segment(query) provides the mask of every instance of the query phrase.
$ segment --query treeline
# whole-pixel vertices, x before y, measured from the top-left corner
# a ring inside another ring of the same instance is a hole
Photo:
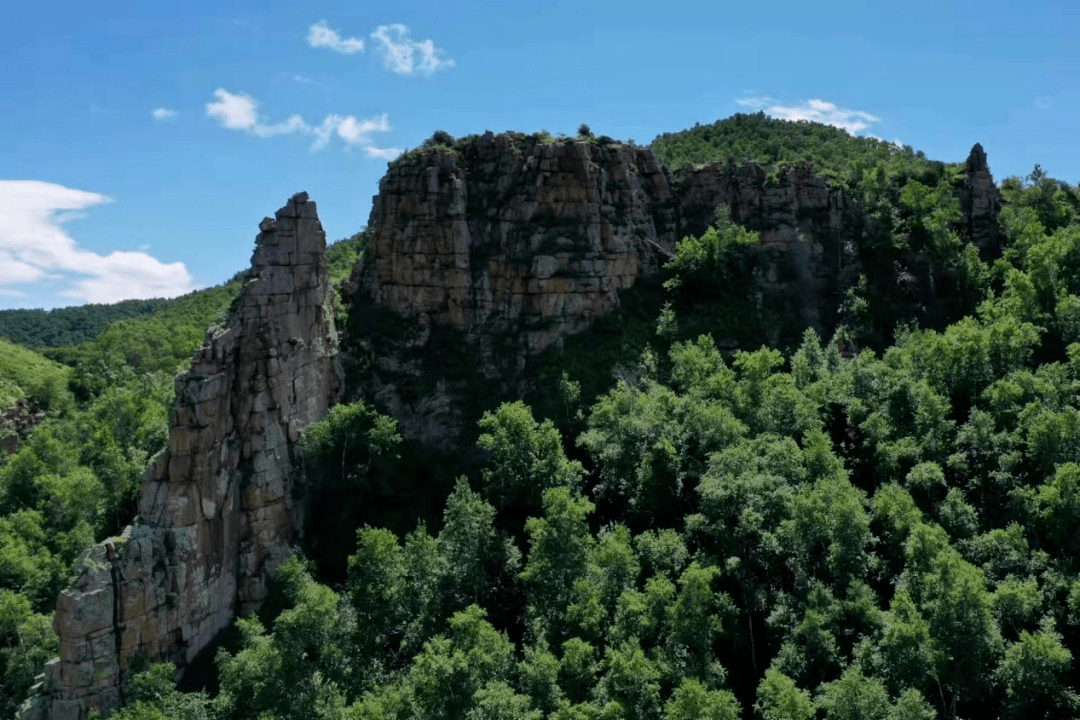
[[[90,304],[49,310],[27,309],[0,310],[0,337],[30,348],[53,347],[83,343],[94,339],[111,323],[117,320],[150,315],[164,306],[168,301],[160,298],[147,300],[128,300],[110,304]]]
[[[887,174],[910,173],[929,163],[940,165],[908,146],[901,146],[874,138],[854,136],[841,128],[805,121],[778,120],[761,112],[754,114],[737,114],[708,125],[696,124],[692,129],[659,135],[649,146],[676,172],[687,165],[714,162],[741,164],[752,162],[768,166],[779,166],[810,162],[818,172],[835,179],[857,178],[863,170],[881,167]]]

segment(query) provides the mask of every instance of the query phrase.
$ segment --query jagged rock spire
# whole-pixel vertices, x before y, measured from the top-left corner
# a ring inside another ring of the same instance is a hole
[[[43,685],[19,714],[27,720],[82,720],[91,709],[107,711],[118,706],[131,659],[138,656],[185,665],[239,614],[257,608],[265,596],[268,583],[300,530],[292,495],[292,455],[302,430],[323,417],[337,398],[341,386],[335,364],[336,336],[328,306],[329,288],[324,235],[313,200],[299,192],[272,218],[262,220],[252,260],[252,273],[224,330],[217,333],[195,354],[190,370],[176,378],[176,400],[170,416],[169,446],[151,469],[140,499],[140,521],[120,538],[94,547],[83,556],[78,580],[60,595],[53,626],[60,638],[60,657],[47,665]]]
[[[987,155],[980,143],[976,143],[971,150],[965,164],[967,176],[961,192],[961,209],[964,217],[966,230],[966,240],[976,245],[981,252],[995,257],[1000,251],[998,220],[1001,204],[1001,197],[988,166]]]

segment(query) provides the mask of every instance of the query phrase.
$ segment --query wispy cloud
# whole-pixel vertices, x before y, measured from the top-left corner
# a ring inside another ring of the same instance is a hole
[[[1034,108],[1041,110],[1045,110],[1051,108],[1054,103],[1054,98],[1047,95],[1037,97],[1034,101]]]
[[[840,107],[834,103],[819,99],[812,99],[785,105],[779,104],[770,97],[748,97],[735,100],[740,106],[757,108],[774,117],[793,121],[804,120],[817,122],[841,128],[852,134],[868,129],[874,124],[880,122],[880,118],[868,112],[860,110],[852,110]]]
[[[343,140],[349,146],[362,146],[368,143],[372,134],[378,132],[387,132],[392,128],[386,113],[376,117],[362,120],[358,120],[355,116],[329,115],[319,127],[313,128],[312,132],[316,138],[313,148],[320,149],[328,143],[331,137],[336,136]]]
[[[153,118],[159,121],[169,121],[175,119],[178,115],[177,111],[162,107],[160,107],[153,110],[152,113]]]
[[[736,98],[735,103],[743,107],[749,107],[760,108],[773,103],[774,101],[771,97],[765,96],[746,96],[748,97]]]
[[[213,93],[218,100],[206,104],[206,114],[227,129],[247,131],[259,137],[271,137],[307,131],[307,127],[301,116],[294,114],[284,121],[277,123],[269,123],[258,114],[258,102],[244,93],[234,94],[220,88]]]
[[[311,78],[298,73],[281,73],[282,77],[298,84],[309,85],[317,87],[324,87],[321,83]]]
[[[398,157],[404,151],[399,148],[380,148],[372,146],[365,147],[365,149],[369,157],[388,160],[392,160]]]
[[[365,41],[360,38],[344,38],[324,20],[322,20],[310,26],[307,39],[310,46],[314,48],[326,48],[342,54],[352,54],[363,52],[365,48]]]
[[[402,24],[380,25],[371,36],[378,44],[378,49],[383,58],[384,67],[389,71],[405,75],[429,75],[440,69],[447,69],[454,66],[454,60],[440,57],[443,53],[442,49],[436,48],[432,40],[415,41],[410,38],[408,28]]]
[[[164,264],[145,252],[117,251],[103,255],[81,248],[63,227],[63,222],[81,211],[111,201],[107,196],[35,180],[0,180],[0,213],[6,220],[0,227],[0,294],[14,297],[25,293],[14,285],[45,284],[58,295],[92,303],[109,303],[125,299],[175,296],[191,291],[195,286],[183,262]]]
[[[311,125],[298,114],[291,115],[285,121],[273,123],[258,113],[258,102],[244,93],[235,94],[219,88],[214,94],[217,100],[206,104],[206,114],[227,129],[243,131],[262,138],[293,134],[310,135],[314,137],[312,150],[321,150],[336,136],[348,147],[368,147],[373,133],[388,132],[393,128],[386,113],[368,119],[360,119],[353,115],[330,114],[319,125]],[[371,150],[382,151],[378,148],[369,148],[369,155],[379,158]]]

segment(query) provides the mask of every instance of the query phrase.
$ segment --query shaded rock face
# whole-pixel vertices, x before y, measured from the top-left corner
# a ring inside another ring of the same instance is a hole
[[[989,170],[986,154],[980,143],[975,143],[966,162],[966,178],[961,193],[961,208],[966,227],[965,239],[978,247],[982,253],[995,257],[1001,252],[998,216],[1001,208],[1002,198]]]
[[[341,382],[335,365],[336,335],[329,309],[324,235],[313,203],[301,192],[271,219],[262,220],[252,261],[252,273],[224,330],[219,330],[194,357],[191,369],[176,379],[177,400],[170,416],[169,446],[150,471],[140,499],[140,524],[87,552],[76,584],[60,595],[53,625],[60,638],[61,657],[47,665],[44,693],[23,710],[23,717],[80,720],[92,709],[107,710],[121,704],[121,683],[134,656],[185,665],[238,615],[257,608],[266,595],[268,582],[300,531],[300,510],[293,501],[293,452],[303,429],[322,418],[338,397]]]
[[[848,240],[845,196],[832,190],[825,179],[814,174],[809,163],[778,169],[751,164],[736,166],[715,163],[691,169],[679,188],[680,235],[701,234],[715,219],[715,209],[721,205],[729,206],[733,220],[759,233],[758,253],[764,256],[762,276],[756,279],[759,288],[758,309],[764,317],[771,318],[769,343],[778,344],[781,321],[792,322],[803,328],[812,327],[825,337],[830,336],[835,325],[837,310],[842,298],[842,291],[858,273],[858,261],[852,244]]]
[[[451,148],[427,148],[391,165],[372,207],[367,257],[351,278],[352,312],[390,311],[416,323],[419,329],[406,343],[411,351],[437,353],[430,328],[450,328],[477,351],[476,367],[493,382],[492,393],[531,357],[586,328],[619,305],[619,293],[658,273],[682,236],[702,233],[714,220],[718,205],[728,205],[735,220],[761,233],[761,252],[765,257],[758,308],[797,315],[806,327],[831,328],[840,299],[838,284],[841,272],[855,261],[843,250],[844,199],[806,165],[775,170],[751,164],[737,168],[717,163],[694,168],[677,179],[649,149],[597,141],[544,141],[536,137],[489,133]],[[403,435],[437,446],[451,446],[463,423],[452,387],[441,385],[410,400],[400,388],[428,370],[407,362],[399,347],[371,347],[373,370],[363,394],[399,419]]]

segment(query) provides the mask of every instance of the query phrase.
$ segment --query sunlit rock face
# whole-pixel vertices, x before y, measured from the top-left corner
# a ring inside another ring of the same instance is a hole
[[[800,281],[825,280],[836,266],[821,259],[825,252],[838,256],[844,209],[843,199],[806,165],[774,171],[752,164],[736,167],[717,163],[691,169],[684,178],[676,179],[649,149],[622,144],[580,140],[545,142],[532,136],[487,134],[448,148],[427,148],[392,165],[382,182],[371,213],[368,258],[356,280],[362,294],[380,306],[423,321],[462,329],[468,338],[481,342],[513,335],[522,354],[535,353],[588,326],[619,303],[618,294],[658,271],[683,235],[700,233],[714,220],[717,206],[728,205],[735,220],[761,232],[762,244],[782,254],[803,243],[792,258],[777,256],[765,282],[776,282],[791,275]]]
[[[390,165],[371,210],[367,253],[350,279],[354,313],[376,307],[415,322],[419,329],[408,345],[423,348],[429,341],[428,328],[454,329],[477,354],[477,367],[491,379],[493,391],[533,356],[584,330],[620,304],[620,294],[659,271],[684,235],[701,233],[715,220],[717,207],[726,204],[737,221],[760,232],[764,275],[746,281],[761,284],[760,308],[795,313],[805,325],[825,329],[835,319],[840,271],[845,269],[843,238],[844,200],[807,166],[780,169],[713,164],[692,168],[680,176],[673,175],[651,150],[602,138],[555,140],[541,136],[489,133],[446,146],[418,149]],[[462,404],[449,384],[411,400],[404,391],[427,369],[404,361],[399,347],[371,347],[373,369],[363,395],[399,418],[403,433],[429,444],[451,443],[472,420],[459,416]]]
[[[176,379],[177,400],[170,416],[169,446],[152,467],[141,492],[139,521],[121,536],[92,548],[81,561],[82,575],[59,597],[54,627],[60,638],[61,656],[47,666],[42,693],[24,708],[22,717],[80,720],[92,709],[106,710],[119,706],[130,661],[136,657],[185,665],[238,615],[257,608],[266,595],[269,581],[300,531],[300,512],[294,501],[293,453],[302,430],[325,415],[340,393],[340,382],[335,360],[337,339],[328,305],[329,294],[324,237],[314,202],[301,192],[271,218],[262,221],[252,262],[252,274],[224,328],[212,329],[209,342],[196,353],[190,370]]]
[[[656,272],[675,242],[675,218],[671,176],[650,150],[619,144],[545,142],[524,136],[488,134],[452,149],[429,149],[393,164],[381,183],[368,226],[373,228],[363,289],[377,304],[408,316],[457,328],[476,341],[513,334],[522,352],[534,353],[583,328],[618,304],[618,292],[632,286],[639,277]]]

